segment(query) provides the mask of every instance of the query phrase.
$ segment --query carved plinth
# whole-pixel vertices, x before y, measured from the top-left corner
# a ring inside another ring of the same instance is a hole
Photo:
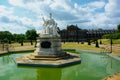
[[[35,53],[39,56],[57,56],[63,53],[62,49],[61,48],[61,39],[58,37],[50,37],[52,36],[47,34],[47,37],[38,37],[37,40],[37,47],[35,51]],[[45,36],[45,35],[44,34],[44,36]]]

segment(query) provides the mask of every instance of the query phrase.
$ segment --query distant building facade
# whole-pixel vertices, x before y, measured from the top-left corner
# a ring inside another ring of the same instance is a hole
[[[117,31],[115,30],[89,30],[77,28],[79,27],[76,25],[71,25],[66,27],[68,28],[66,29],[60,30],[60,32],[59,32],[61,36],[62,41],[69,42],[74,42],[87,41],[89,39],[99,39],[105,34],[109,34],[114,33]]]
[[[103,35],[108,34],[112,34],[116,32],[116,30],[112,29],[114,30],[88,30],[86,34],[88,35],[86,36],[90,39],[94,39],[97,38],[98,39],[102,38]]]

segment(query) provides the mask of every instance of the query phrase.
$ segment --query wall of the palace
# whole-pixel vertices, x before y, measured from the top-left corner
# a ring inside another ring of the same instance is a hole
[[[78,25],[71,25],[66,27],[68,28],[66,29],[60,30],[60,32],[59,32],[61,36],[62,41],[67,41],[67,42],[71,41],[69,42],[74,41],[76,42],[79,41],[77,42],[82,41],[87,41],[89,39],[99,39],[105,34],[109,34],[114,33],[117,31],[115,30],[91,30],[81,29],[76,26]]]

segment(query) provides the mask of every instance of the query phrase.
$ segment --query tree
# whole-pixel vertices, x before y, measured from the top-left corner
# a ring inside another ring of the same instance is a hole
[[[19,34],[13,34],[13,41],[18,42],[19,42]]]
[[[100,31],[104,30],[102,28],[98,28],[99,32]]]
[[[100,40],[100,44],[102,44],[101,38]]]
[[[22,45],[20,46],[23,46],[23,43],[25,39],[26,39],[25,34],[13,34],[14,39],[12,39],[16,42],[18,42]]]
[[[103,35],[102,39],[103,38],[108,39],[112,39],[110,38],[115,39],[120,39],[120,33],[115,33],[113,34],[107,34]]]
[[[97,39],[96,41],[96,43],[95,47],[99,48],[99,44]]]
[[[119,33],[120,31],[120,24],[117,25],[118,31]]]
[[[18,35],[19,39],[19,44],[20,42],[22,47],[23,45],[23,43],[25,39],[25,35],[24,34],[20,34]]]
[[[10,44],[13,38],[12,32],[11,34],[9,31],[0,31],[0,40],[1,40],[6,43],[6,42]]]
[[[89,39],[88,41],[88,45],[91,45],[91,43]]]
[[[26,35],[26,37],[29,41],[30,39],[31,45],[33,45],[33,40],[37,41],[36,40],[37,35],[38,36],[35,29],[31,29],[33,30],[27,30]]]

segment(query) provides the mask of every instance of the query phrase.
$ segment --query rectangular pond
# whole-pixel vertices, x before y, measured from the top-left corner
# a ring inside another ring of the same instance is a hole
[[[27,53],[20,53],[14,54],[3,56],[0,57],[0,80],[101,80],[107,76],[113,74],[117,72],[120,72],[120,61],[114,59],[106,55],[102,54],[97,54],[90,52],[82,51],[78,51],[77,54],[80,54],[81,60],[81,64],[71,66],[62,68],[50,68],[34,67],[18,67],[15,62],[14,59],[18,56],[25,55],[23,54],[28,54],[31,52]]]

